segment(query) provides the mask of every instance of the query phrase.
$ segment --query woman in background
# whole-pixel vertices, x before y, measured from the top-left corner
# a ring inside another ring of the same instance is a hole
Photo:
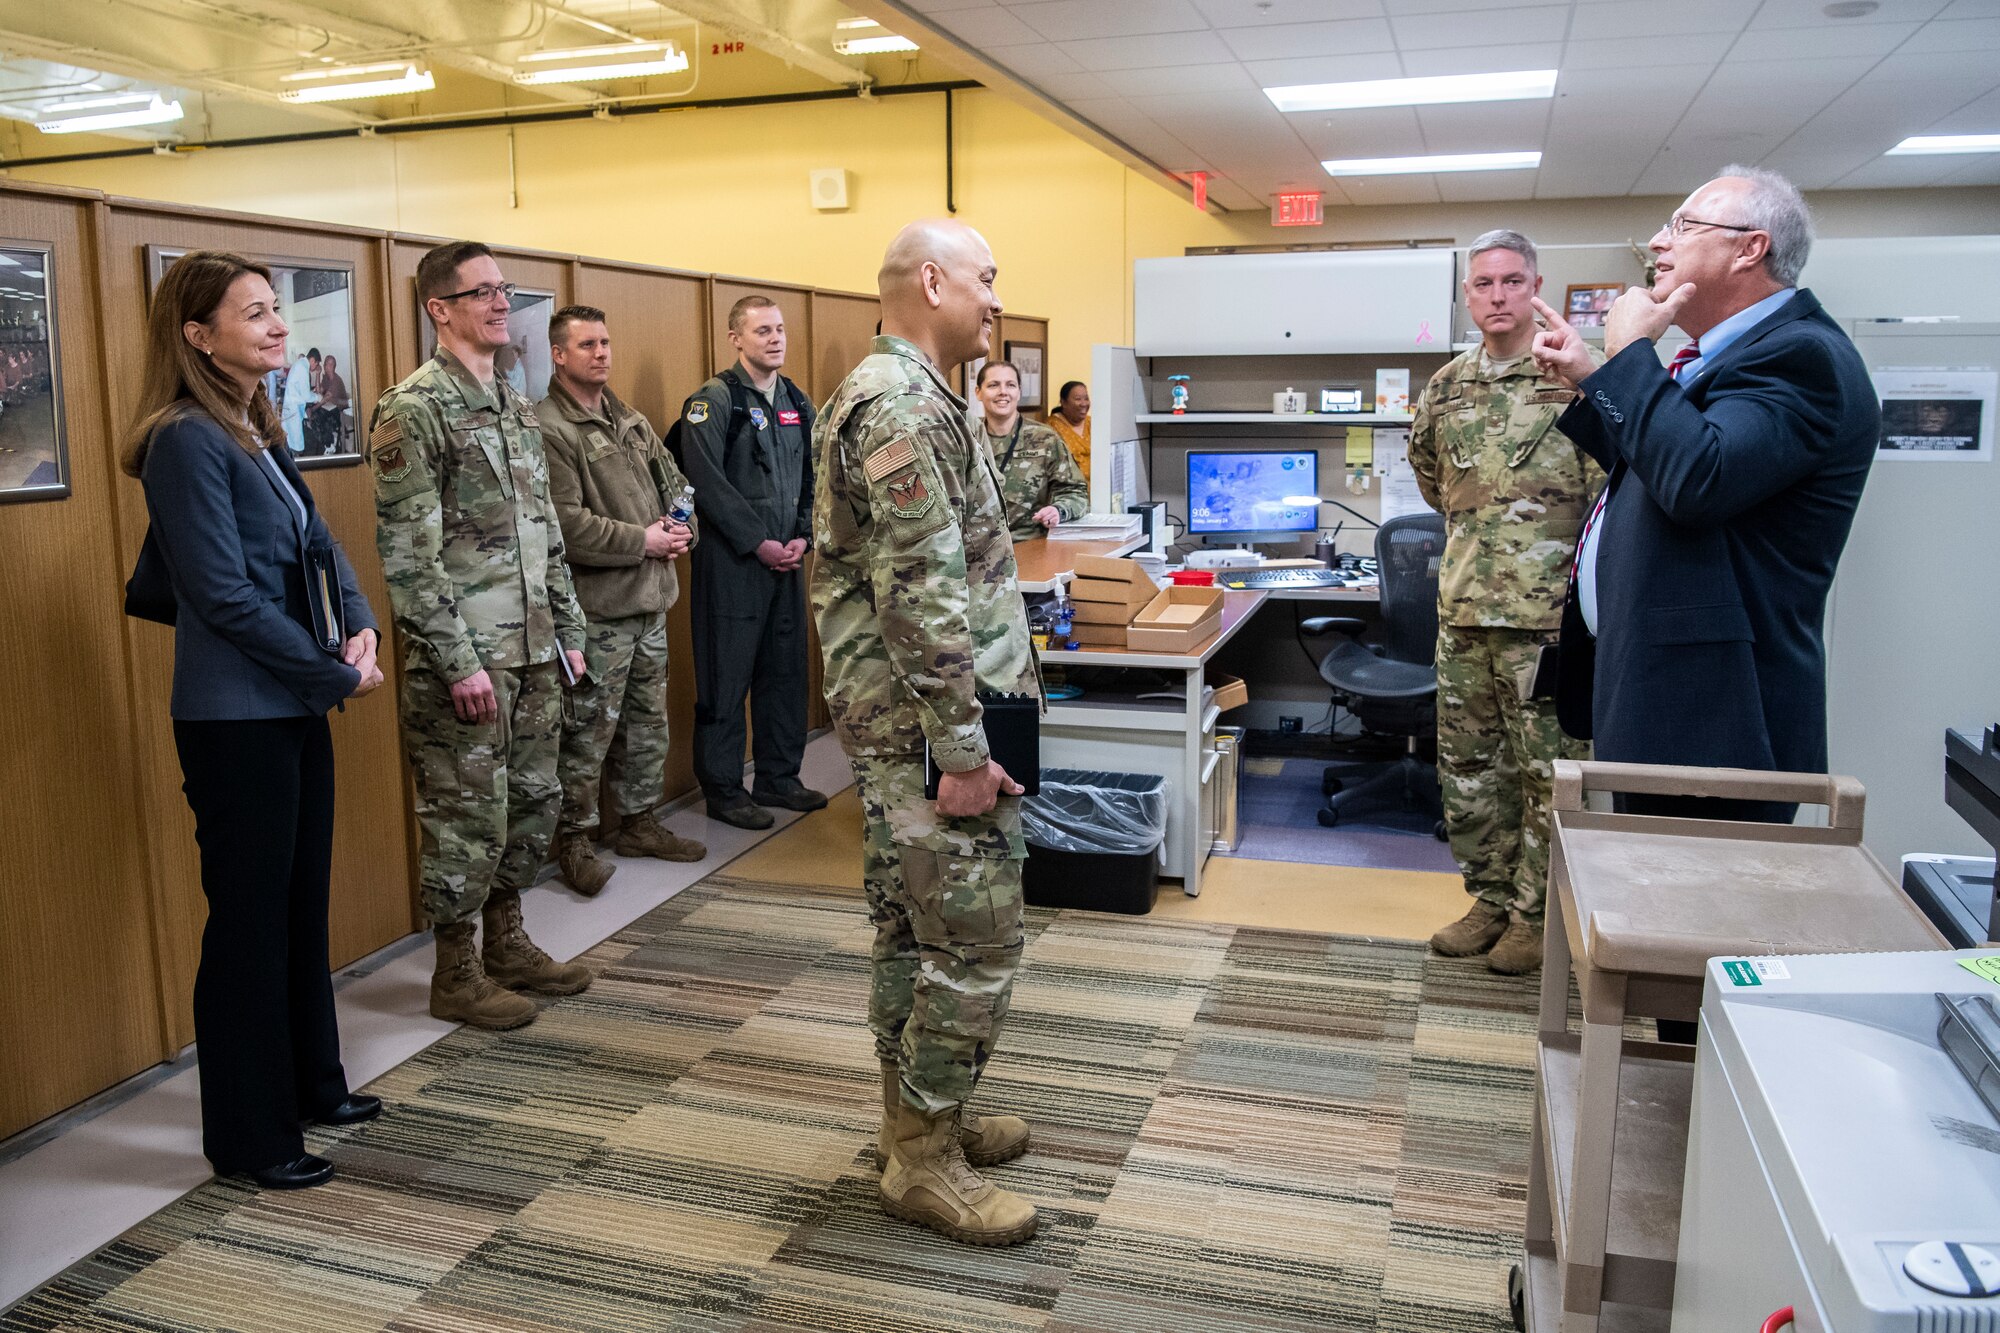
[[[230,253],[194,250],[168,269],[152,302],[139,410],[120,452],[123,470],[143,481],[151,526],[132,584],[171,587],[176,650],[171,709],[185,796],[194,815],[208,915],[193,998],[202,1099],[204,1152],[219,1173],[246,1173],[266,1188],[301,1188],[330,1179],[333,1164],[305,1152],[300,1121],[351,1125],[380,1113],[379,1098],[350,1095],[340,1060],[328,954],[328,896],[335,778],[326,711],[381,684],[374,619],[294,463],[264,377],[286,367],[286,333],[266,267]],[[322,602],[315,607],[306,587],[309,563],[327,571]]]
[[[1089,476],[1091,447],[1090,398],[1087,386],[1080,381],[1069,381],[1062,385],[1056,409],[1048,416],[1049,423],[1068,448],[1081,476],[1087,481]]]
[[[1018,409],[1020,390],[1018,369],[1008,361],[987,361],[979,371],[974,385],[981,410],[978,428],[982,429],[1000,478],[1005,520],[1015,541],[1041,537],[1062,522],[1082,517],[1088,509],[1088,491],[1073,459],[1057,435],[1046,425],[1023,418]]]

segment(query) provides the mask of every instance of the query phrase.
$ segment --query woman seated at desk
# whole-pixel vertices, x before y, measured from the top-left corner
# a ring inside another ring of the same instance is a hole
[[[1001,480],[1002,499],[1010,532],[1016,541],[1042,536],[1063,521],[1079,518],[1088,511],[1088,487],[1060,437],[1049,426],[1023,418],[1019,411],[1019,371],[1007,361],[989,361],[980,369],[975,388],[983,409],[983,428]]]

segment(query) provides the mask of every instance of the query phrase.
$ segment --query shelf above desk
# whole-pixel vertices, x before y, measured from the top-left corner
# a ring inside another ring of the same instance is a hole
[[[1171,424],[1194,425],[1217,424],[1248,424],[1294,426],[1315,425],[1328,427],[1409,425],[1413,419],[1412,414],[1326,413],[1281,414],[1269,412],[1193,412],[1184,414],[1164,413],[1142,413],[1135,418],[1139,424]]]

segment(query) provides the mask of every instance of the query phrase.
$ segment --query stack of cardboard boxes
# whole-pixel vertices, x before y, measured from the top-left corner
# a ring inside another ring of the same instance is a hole
[[[1079,555],[1069,591],[1073,609],[1073,637],[1080,647],[1121,647],[1166,652],[1190,652],[1219,633],[1224,592],[1218,587],[1158,587],[1140,565],[1130,560]]]

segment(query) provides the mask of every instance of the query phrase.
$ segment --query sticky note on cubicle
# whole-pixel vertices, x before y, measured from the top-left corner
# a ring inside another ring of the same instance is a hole
[[[1345,463],[1348,470],[1367,470],[1374,465],[1374,433],[1372,428],[1349,426],[1346,431]]]
[[[1977,957],[1959,960],[1961,966],[1984,980],[2000,984],[2000,954],[1985,954]]]

